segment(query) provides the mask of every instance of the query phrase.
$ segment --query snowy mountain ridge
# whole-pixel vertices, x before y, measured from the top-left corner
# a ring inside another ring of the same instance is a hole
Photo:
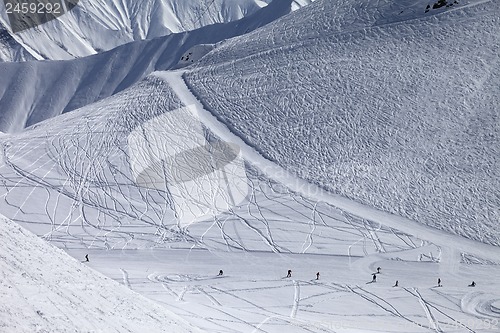
[[[213,0],[209,1],[187,0],[155,0],[141,1],[127,0],[123,1],[111,0],[81,0],[74,9],[55,20],[34,28],[14,34],[8,27],[9,23],[7,16],[0,6],[0,61],[21,61],[46,59],[63,60],[83,57],[109,50],[129,42],[161,37],[169,34],[190,31],[205,26],[217,23],[226,23],[235,21],[254,13],[268,4],[271,0]],[[311,0],[294,0],[292,8],[297,9],[311,2]]]
[[[136,40],[150,39],[163,36],[175,32],[181,32],[195,29],[210,24],[228,22],[239,19],[258,10],[264,3],[263,1],[245,0],[230,1],[222,0],[208,2],[192,1],[177,1],[155,0],[138,2],[129,0],[125,1],[105,0],[88,1],[82,0],[74,9],[55,20],[29,30],[14,34],[8,31],[9,22],[3,9],[0,16],[0,27],[3,26],[3,44],[0,50],[0,60],[7,61],[18,61],[47,59],[60,60],[69,59],[86,56],[111,49],[123,44]]]
[[[110,96],[132,86],[154,70],[167,70],[177,66],[190,65],[193,59],[186,63],[181,59],[185,53],[189,53],[191,48],[201,44],[214,44],[237,35],[244,34],[269,23],[293,10],[293,0],[285,0],[275,2],[240,20],[223,24],[215,24],[191,31],[172,34],[150,40],[132,42],[103,53],[83,58],[64,61],[51,61],[8,63],[0,63],[0,70],[2,77],[0,84],[0,132],[16,132],[39,122],[84,106]]]
[[[393,333],[456,332],[492,333],[498,331],[500,302],[498,287],[500,241],[498,210],[500,125],[498,121],[500,57],[499,1],[472,1],[449,5],[422,1],[356,0],[339,2],[320,0],[290,14],[290,2],[275,2],[241,21],[201,28],[200,32],[221,31],[230,26],[243,33],[216,43],[196,33],[128,45],[140,55],[127,67],[127,54],[111,53],[93,56],[95,68],[84,62],[83,70],[104,80],[91,80],[83,87],[115,91],[93,101],[82,102],[78,108],[0,138],[0,208],[2,214],[77,258],[91,257],[87,266],[164,306],[203,332],[222,333],[388,332]],[[25,80],[10,79],[4,98],[17,94],[28,110],[38,100],[46,100],[32,109],[44,116],[58,98],[54,91],[43,90],[44,82],[57,82],[63,67],[77,64],[71,61],[23,68]],[[139,75],[120,91],[109,84],[106,62]],[[58,296],[55,303],[37,293],[44,303],[24,316],[28,323],[39,323],[37,311],[53,313],[54,305],[66,304],[67,295]],[[9,256],[0,270],[10,272],[6,290],[16,285]],[[155,61],[160,43],[173,44],[177,54],[166,52]],[[73,79],[68,76],[68,84],[59,85],[59,94],[72,97]],[[137,64],[159,68],[159,63],[169,65],[148,75]],[[7,241],[20,251],[23,262],[29,248]],[[12,299],[21,300],[31,289],[22,283],[22,293]],[[81,312],[95,314],[94,302]],[[117,287],[113,302],[124,294]],[[0,239],[12,232],[1,228]],[[32,84],[39,71],[43,80]],[[13,124],[25,123],[14,116]]]

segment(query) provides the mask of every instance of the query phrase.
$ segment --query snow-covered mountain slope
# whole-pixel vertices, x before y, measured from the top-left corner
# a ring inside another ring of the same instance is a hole
[[[213,44],[228,38],[249,32],[291,12],[294,2],[290,0],[276,2],[243,19],[225,24],[215,24],[192,31],[167,36],[150,40],[133,42],[94,56],[66,61],[52,61],[9,63],[0,63],[0,71],[2,75],[0,82],[0,130],[4,132],[16,132],[41,121],[81,107],[117,93],[137,82],[154,70],[166,70],[178,65],[183,66],[191,64],[193,57],[187,62],[182,59],[198,44]],[[204,51],[198,48],[195,52]]]
[[[244,0],[224,0],[206,1],[184,0],[180,1],[166,0],[137,1],[97,0],[92,1],[82,0],[73,10],[55,20],[34,28],[14,34],[10,32],[8,19],[5,10],[0,10],[0,25],[3,29],[4,38],[0,48],[0,60],[7,61],[17,61],[39,59],[47,59],[60,60],[86,56],[114,48],[120,45],[136,40],[149,39],[166,35],[171,33],[192,30],[215,23],[224,23],[236,20],[253,13],[266,4],[266,1]]]
[[[497,174],[498,125],[495,115],[498,36],[498,4],[493,2],[462,4],[426,10],[427,2],[344,1],[340,4],[322,0],[252,32],[214,45],[202,44],[181,52],[177,70],[157,72],[111,96],[30,127],[18,133],[0,135],[0,212],[78,258],[91,253],[88,265],[137,292],[163,304],[204,332],[442,332],[498,332],[500,300],[498,283],[500,248],[497,220]],[[469,136],[480,129],[494,134],[489,140]],[[492,169],[474,168],[477,160]],[[450,60],[438,63],[444,50]],[[26,322],[36,324],[38,319],[26,315]],[[485,201],[483,212],[475,207]],[[444,287],[435,286],[439,277]],[[474,279],[476,287],[466,286]]]
[[[0,332],[43,332],[134,332],[145,331],[158,333],[163,332],[198,332],[196,329],[164,307],[140,295],[87,267],[61,250],[54,247],[33,234],[4,217],[0,217],[0,271],[1,275],[0,290],[2,301],[0,305]]]
[[[250,34],[229,40],[199,61],[198,68],[186,74],[188,84],[205,106],[230,128],[269,159],[300,176],[333,192],[440,229],[500,246],[500,196],[500,146],[499,93],[500,1],[470,1],[426,11],[426,1],[397,3],[366,0],[353,2],[320,1]]]
[[[498,284],[489,278],[499,273],[500,248],[463,238],[332,195],[294,176],[257,153],[206,110],[186,86],[180,72],[157,72],[139,84],[102,101],[41,123],[18,134],[2,136],[1,193],[0,210],[19,223],[80,259],[90,252],[90,266],[137,292],[163,304],[204,332],[299,332],[338,331],[373,332],[382,327],[389,332],[425,332],[442,327],[486,333],[498,329]],[[199,171],[196,167],[205,154],[182,155],[197,145],[218,148],[221,142],[230,142],[240,147],[235,161],[244,161],[244,172],[230,163],[215,168],[191,181],[181,181],[174,176],[186,177]],[[209,210],[209,216],[186,225],[181,222],[183,217],[221,199],[226,201],[216,210]],[[376,267],[383,267],[377,283],[367,283]],[[247,184],[238,188],[245,196],[243,200],[234,201],[236,182]],[[433,288],[438,277],[443,278],[444,288]],[[466,286],[473,279],[479,284],[475,290]],[[25,315],[25,323],[37,323],[37,319]],[[293,280],[284,277],[288,269],[293,269]],[[183,184],[187,184],[189,192],[181,197]],[[191,155],[188,166],[181,161]],[[224,270],[223,276],[215,276],[220,269]],[[319,270],[321,280],[313,280]],[[391,287],[396,279],[400,288]],[[149,178],[143,176],[147,166]]]

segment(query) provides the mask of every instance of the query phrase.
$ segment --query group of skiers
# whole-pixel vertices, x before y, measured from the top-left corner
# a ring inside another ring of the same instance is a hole
[[[288,270],[287,273],[286,278],[288,278],[292,277],[292,270]],[[317,272],[316,275],[316,280],[319,280],[320,276],[320,272]]]
[[[380,274],[381,267],[378,267],[376,273],[372,273],[372,281],[368,283],[371,283],[376,282],[377,278],[377,274]],[[438,278],[437,283],[437,287],[442,287],[441,280],[442,279]],[[476,285],[475,281],[471,281],[473,282],[467,286],[469,287],[475,287]],[[399,286],[399,282],[397,279],[394,284],[393,287],[397,287]]]
[[[377,281],[377,275],[381,273],[381,267],[377,267],[377,272],[372,273],[372,281],[367,283],[373,283]],[[292,276],[292,270],[288,270],[286,277],[289,278]],[[442,287],[441,280],[442,279],[438,278],[437,283],[437,287]],[[473,282],[467,286],[469,287],[475,287],[476,285],[475,281],[471,281]],[[398,287],[399,285],[399,280],[396,280],[394,285],[392,286],[394,287]],[[320,274],[318,271],[316,274],[316,280],[319,280]]]
[[[377,272],[373,273],[372,274],[372,281],[367,283],[373,283],[377,281],[377,275],[380,274],[381,268],[382,267],[377,267]],[[287,272],[286,278],[291,278],[292,276],[292,271],[290,268]],[[442,279],[438,278],[437,283],[437,287],[442,287],[441,280]],[[476,285],[475,281],[471,281],[473,282],[467,286],[469,287],[475,287]],[[316,280],[319,280],[320,276],[320,272],[316,272]],[[397,287],[399,286],[399,282],[397,279],[394,284],[393,287]],[[219,270],[218,276],[223,276],[223,269]],[[85,256],[85,262],[89,262],[89,258],[87,253]]]

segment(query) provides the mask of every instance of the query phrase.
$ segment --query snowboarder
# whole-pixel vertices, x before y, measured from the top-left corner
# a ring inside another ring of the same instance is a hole
[[[220,270],[218,274],[218,276],[222,276],[223,274],[223,270]]]
[[[475,287],[476,285],[475,281],[471,281],[473,282],[469,285],[467,286],[471,287]]]
[[[286,277],[289,278],[291,277],[292,271],[293,270],[288,270],[287,275]]]
[[[441,279],[439,277],[438,279],[438,287],[442,287],[441,283]]]
[[[316,274],[316,280],[319,280],[320,274],[318,271]]]
[[[372,282],[376,282],[376,279],[377,277],[375,273],[373,273],[372,276]]]
[[[89,258],[87,253],[85,256],[86,262],[89,262]]]
[[[398,281],[397,279],[393,287],[398,287]]]
[[[381,267],[377,267],[377,273],[380,273]]]

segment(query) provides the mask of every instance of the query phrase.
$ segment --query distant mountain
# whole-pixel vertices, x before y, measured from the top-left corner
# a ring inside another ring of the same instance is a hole
[[[242,19],[224,24],[214,24],[187,32],[175,33],[149,40],[131,42],[109,51],[92,56],[64,61],[41,61],[0,63],[0,71],[2,75],[0,82],[0,132],[15,132],[52,117],[84,106],[117,93],[139,81],[152,71],[170,69],[176,66],[192,65],[193,57],[187,62],[181,59],[190,48],[200,44],[213,44],[232,37],[247,33],[271,22],[293,10],[294,0],[279,0]],[[201,57],[198,50],[196,56]]]
[[[190,0],[149,0],[145,1],[127,0],[81,0],[74,9],[59,18],[32,29],[12,34],[5,10],[0,10],[0,61],[20,61],[40,59],[62,60],[87,56],[111,49],[132,41],[150,39],[174,33],[193,30],[210,24],[231,22],[254,13],[259,9],[267,5],[271,0],[212,0],[208,1]],[[294,4],[294,9],[312,1],[310,0],[296,0]]]

